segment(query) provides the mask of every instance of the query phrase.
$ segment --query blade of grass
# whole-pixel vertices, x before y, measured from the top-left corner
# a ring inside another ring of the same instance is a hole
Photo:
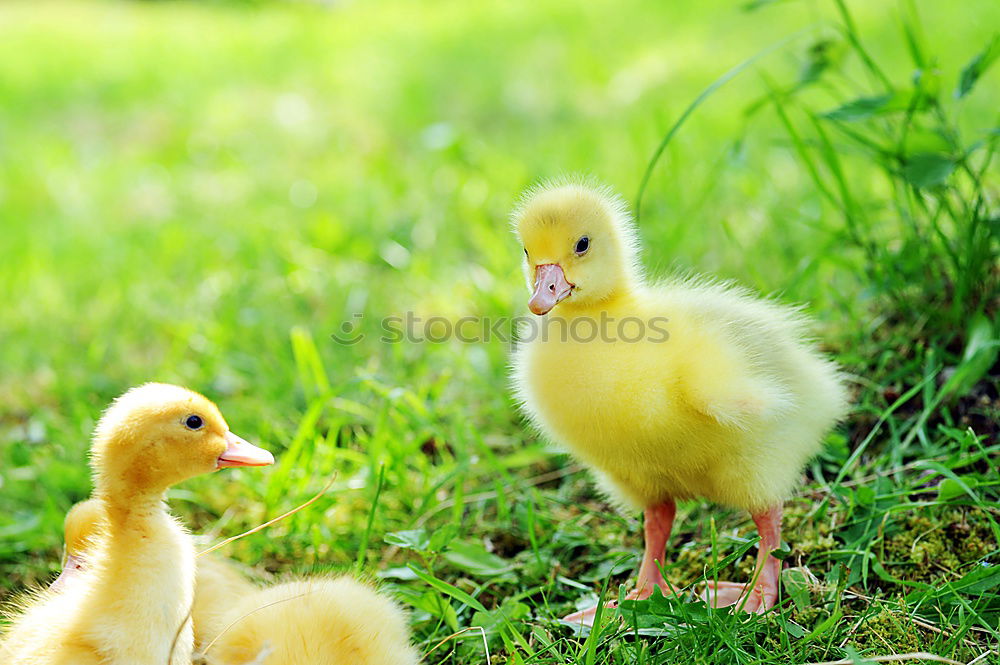
[[[332,476],[324,487],[315,495],[305,502],[275,518],[242,533],[224,540],[198,553],[197,556],[202,556],[217,550],[235,541],[269,527],[302,510],[316,502],[332,485],[337,476]]]
[[[634,207],[636,224],[640,223],[642,200],[652,174],[655,167],[666,148],[691,114],[703,103],[718,90],[755,63],[800,37],[804,34],[813,30],[816,26],[809,26],[779,41],[772,44],[736,65],[716,79],[693,100],[667,132],[655,150],[647,165],[639,186]]]
[[[384,484],[385,470],[385,464],[380,464],[375,491],[365,530],[363,534],[361,543],[359,547],[356,564],[356,571],[360,573],[364,566],[377,509]]]
[[[438,591],[457,600],[462,603],[476,610],[483,612],[489,611],[479,601],[469,594],[455,586],[437,578],[431,574],[410,563],[407,567],[419,578]]]
[[[844,26],[844,31],[851,45],[861,58],[869,71],[876,76],[887,90],[892,91],[893,87],[889,79],[861,43],[856,26],[844,0],[834,0],[837,6]]]

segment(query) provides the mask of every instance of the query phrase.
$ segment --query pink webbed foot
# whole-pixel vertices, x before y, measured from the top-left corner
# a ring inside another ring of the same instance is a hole
[[[598,606],[594,606],[568,615],[562,618],[563,622],[571,623],[575,625],[581,625],[589,627],[593,626]],[[650,585],[640,590],[634,590],[625,596],[625,600],[643,600],[651,596],[654,588],[658,586],[665,596],[675,593],[673,589],[664,581],[661,585]],[[607,601],[603,606],[607,610],[612,610],[618,607],[618,600]]]
[[[643,600],[652,595],[653,589],[659,587],[665,596],[675,593],[672,588],[662,575],[660,565],[672,527],[676,509],[673,500],[645,509],[644,522],[645,550],[637,581],[637,588],[626,596],[626,600]],[[562,620],[577,625],[592,626],[597,612],[597,606],[566,615]],[[617,607],[617,600],[604,603],[604,608],[613,609]]]
[[[707,581],[705,587],[699,594],[700,599],[706,602],[711,606],[716,608],[727,607],[737,604],[743,596],[746,588],[746,584],[727,581]]]
[[[742,604],[742,610],[752,613],[763,613],[772,608],[777,602],[780,573],[780,561],[770,554],[780,546],[781,506],[763,513],[754,515],[753,519],[757,526],[761,539],[759,544],[756,585],[749,589],[747,584],[725,581],[708,581],[700,595],[702,599],[717,608]]]
[[[728,607],[741,604],[743,611],[754,613],[763,613],[773,607],[777,600],[777,587],[766,587],[760,583],[752,589],[744,604],[743,600],[747,593],[747,584],[727,581],[708,581],[705,586],[704,590],[699,594],[700,598],[715,608]]]

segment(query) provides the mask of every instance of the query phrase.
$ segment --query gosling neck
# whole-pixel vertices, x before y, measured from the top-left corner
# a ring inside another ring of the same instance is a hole
[[[102,502],[108,521],[118,525],[146,521],[164,513],[165,490],[129,491],[124,489],[112,490],[105,488],[97,488],[94,493],[95,498]]]
[[[85,613],[92,616],[112,614],[123,637],[108,648],[112,656],[108,662],[180,665],[191,663],[192,635],[190,616],[195,584],[195,553],[193,543],[183,528],[169,514],[163,501],[165,491],[127,491],[119,485],[110,487],[98,485],[94,495],[102,504],[105,516],[106,533],[93,557],[92,569],[99,572],[92,578],[92,591],[86,601]]]

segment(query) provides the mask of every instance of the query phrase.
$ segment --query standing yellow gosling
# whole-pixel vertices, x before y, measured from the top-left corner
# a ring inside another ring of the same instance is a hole
[[[844,415],[848,400],[836,367],[805,341],[803,317],[795,310],[755,296],[741,288],[704,279],[685,279],[648,284],[637,260],[638,237],[623,203],[608,191],[580,184],[542,186],[527,193],[513,215],[514,229],[523,246],[531,312],[545,318],[515,351],[513,377],[517,395],[528,418],[592,469],[599,483],[616,502],[645,511],[645,550],[632,598],[647,598],[655,587],[670,592],[661,567],[678,499],[703,498],[750,512],[760,534],[756,586],[725,582],[710,584],[706,594],[716,607],[743,602],[746,611],[762,612],[775,605],[781,564],[770,553],[780,545],[781,504],[795,486],[807,461],[820,449],[824,435]],[[565,617],[570,622],[591,624],[594,608]]]
[[[97,424],[91,451],[95,498],[99,503],[99,520],[102,524],[86,564],[75,580],[56,591],[43,592],[14,623],[0,644],[0,654],[8,665],[190,665],[192,652],[191,610],[194,590],[195,555],[189,534],[168,513],[162,499],[168,487],[194,476],[228,466],[258,466],[274,463],[271,454],[233,435],[215,405],[200,395],[176,386],[151,383],[128,391],[113,403]]]
[[[350,577],[335,578],[312,578],[276,585],[249,595],[232,607],[227,617],[229,625],[214,642],[210,641],[204,653],[209,665],[243,665],[250,663],[273,665],[416,665],[420,658],[412,646],[405,614],[396,604],[370,587]]]

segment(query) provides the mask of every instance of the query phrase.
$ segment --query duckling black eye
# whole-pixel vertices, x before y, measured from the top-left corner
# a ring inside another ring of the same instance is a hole
[[[203,420],[200,416],[196,415],[191,415],[186,418],[184,422],[185,426],[192,430],[196,430],[200,429],[203,425]]]
[[[575,251],[578,256],[581,256],[586,253],[589,249],[590,244],[590,240],[588,236],[583,236],[578,240],[576,244]]]

